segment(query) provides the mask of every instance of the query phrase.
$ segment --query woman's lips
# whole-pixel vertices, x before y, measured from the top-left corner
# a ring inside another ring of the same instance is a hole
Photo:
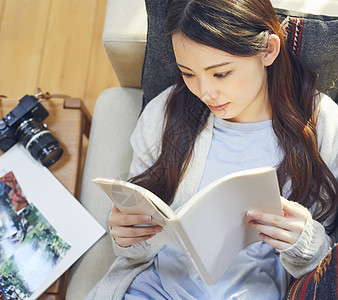
[[[222,105],[214,106],[208,105],[209,109],[213,111],[221,111],[225,109],[230,103],[231,102],[228,102]]]

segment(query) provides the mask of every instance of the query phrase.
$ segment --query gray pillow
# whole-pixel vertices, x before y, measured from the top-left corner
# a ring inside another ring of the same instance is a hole
[[[168,87],[174,83],[178,73],[178,69],[176,65],[174,54],[172,48],[171,39],[167,36],[165,36],[165,20],[168,0],[145,0],[148,19],[148,23],[147,40],[145,56],[143,67],[142,78],[141,85],[144,93],[143,100],[143,107],[152,99]]]
[[[304,14],[276,9],[277,12],[281,19],[287,21],[287,39],[289,46],[314,73],[318,74],[319,90],[327,94],[338,103],[338,91],[337,87],[338,67],[338,17],[332,17],[308,14]]]
[[[282,21],[287,18],[287,37],[289,44],[310,69],[319,75],[319,90],[331,96],[338,104],[338,90],[335,84],[337,84],[338,64],[337,58],[338,54],[338,17],[332,17],[304,14],[277,9],[276,10]],[[168,0],[145,0],[148,18],[148,23],[147,44],[142,76],[142,87],[144,92],[143,107],[153,98],[168,87],[174,83],[178,73],[170,38],[165,35],[165,19]]]

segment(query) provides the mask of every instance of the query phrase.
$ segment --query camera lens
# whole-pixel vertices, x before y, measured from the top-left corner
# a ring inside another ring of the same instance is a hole
[[[40,161],[43,165],[47,167],[55,163],[63,154],[63,150],[59,144],[56,138],[51,134],[46,125],[37,121],[33,119],[29,119],[22,122],[18,128],[17,133],[18,139],[31,154],[36,160]]]

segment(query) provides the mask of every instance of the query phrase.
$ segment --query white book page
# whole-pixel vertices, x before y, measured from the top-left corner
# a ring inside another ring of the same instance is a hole
[[[259,210],[282,215],[282,210],[277,179],[274,169],[269,168],[257,176],[236,176],[229,180],[224,182],[218,181],[216,185],[210,186],[196,194],[180,211],[178,215],[182,226],[189,237],[190,241],[199,255],[197,259],[201,260],[205,268],[206,272],[200,269],[200,275],[207,284],[214,284],[220,279],[227,267],[233,260],[240,250],[252,243],[260,240],[256,231],[249,227],[246,212],[249,210]]]

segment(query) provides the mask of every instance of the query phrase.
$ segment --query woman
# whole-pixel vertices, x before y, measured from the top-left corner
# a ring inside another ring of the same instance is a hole
[[[213,286],[206,286],[180,250],[170,246],[156,247],[148,245],[145,241],[161,231],[161,226],[136,227],[132,226],[151,222],[151,216],[137,215],[124,215],[115,207],[109,220],[115,253],[118,257],[108,273],[89,295],[89,299],[284,299],[291,275],[297,278],[313,270],[336,240],[337,217],[338,137],[337,105],[325,95],[318,95],[316,91],[316,76],[309,72],[287,48],[284,38],[284,33],[271,3],[267,0],[172,0],[169,4],[167,18],[167,30],[172,39],[176,61],[181,74],[176,84],[162,93],[148,104],[140,118],[131,140],[134,151],[131,172],[134,176],[131,181],[149,189],[170,204],[173,209],[177,209],[197,191],[216,179],[235,171],[268,165],[276,167],[281,191],[284,217],[266,214],[258,211],[248,211],[249,224],[260,233],[262,241],[251,245],[241,251],[218,283]]]

